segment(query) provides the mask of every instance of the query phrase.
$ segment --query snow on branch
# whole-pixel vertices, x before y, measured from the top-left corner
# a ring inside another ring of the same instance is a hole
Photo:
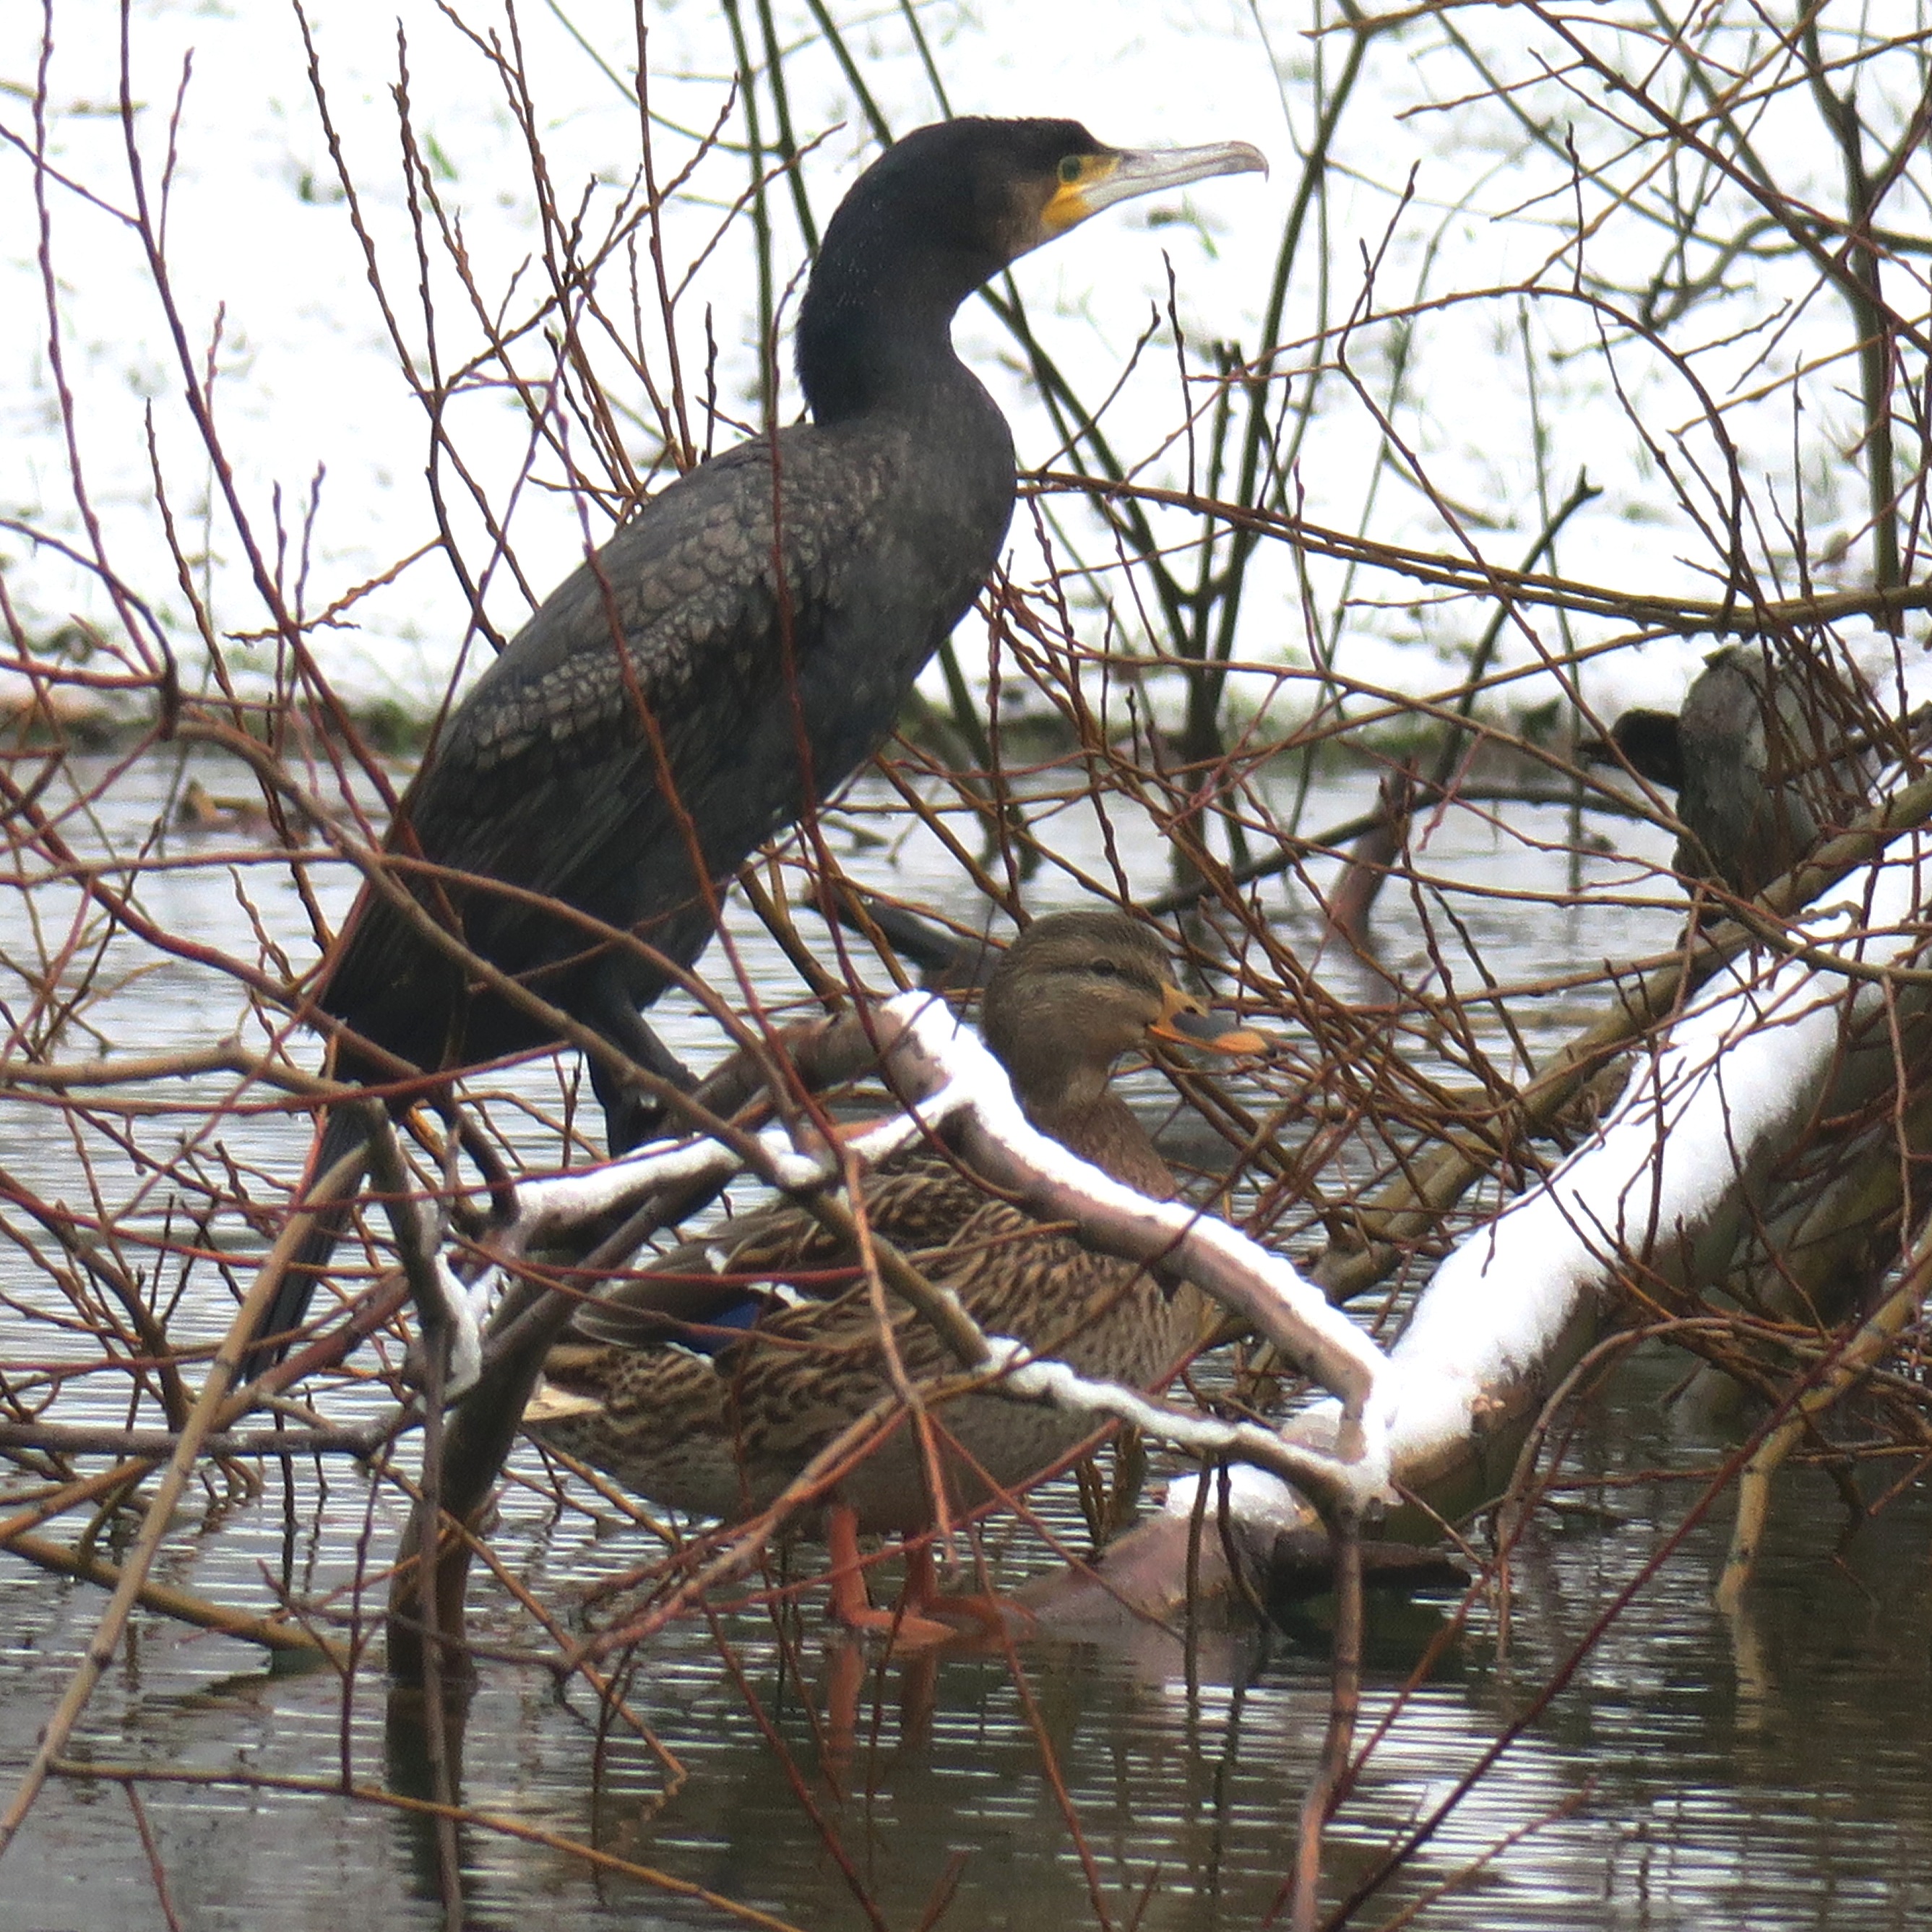
[[[909,993],[884,1001],[871,1016],[886,1073],[907,1111],[842,1144],[843,1152],[872,1166],[941,1130],[974,1170],[1046,1218],[1072,1222],[1094,1247],[1192,1282],[1238,1312],[1337,1400],[1344,1423],[1334,1447],[1294,1448],[1268,1432],[1187,1418],[1134,1393],[1079,1378],[1054,1362],[1018,1361],[1010,1337],[980,1338],[979,1366],[996,1369],[1014,1394],[1107,1418],[1131,1420],[1196,1450],[1255,1460],[1328,1493],[1358,1490],[1363,1476],[1351,1468],[1354,1429],[1384,1358],[1374,1343],[1289,1264],[1214,1216],[1183,1202],[1154,1201],[1120,1184],[1032,1127],[1017,1102],[1003,1068],[941,1000]],[[724,1180],[746,1168],[779,1190],[803,1196],[836,1186],[843,1169],[829,1152],[801,1150],[784,1129],[650,1144],[593,1168],[518,1184],[512,1216],[492,1239],[504,1262],[586,1223],[625,1214],[666,1188]],[[458,1354],[467,1361],[464,1330],[473,1334],[502,1277],[495,1267],[472,1286],[458,1322]],[[954,1298],[941,1290],[951,1315],[976,1336]]]
[[[1366,1468],[1414,1488],[1468,1458],[1498,1417],[1520,1408],[1522,1395],[1560,1374],[1565,1345],[1630,1266],[1651,1269],[1682,1250],[1750,1174],[1780,1154],[1842,1066],[1849,1037],[1882,1015],[1888,992],[1923,994],[1923,985],[1886,986],[1887,973],[1915,974],[1928,935],[1920,917],[1932,856],[1932,835],[1916,830],[1896,838],[1880,860],[1843,879],[1829,900],[1790,926],[1790,953],[1741,955],[1705,988],[1636,1070],[1616,1106],[1554,1174],[1461,1241],[1437,1268],[1376,1382],[1363,1418]],[[1308,1508],[1293,1492],[1256,1469],[1234,1486],[1234,1508],[1250,1522],[1280,1531],[1307,1521]],[[1331,1401],[1316,1405],[1286,1426],[1288,1438],[1319,1451],[1344,1420]],[[1167,1507],[1178,1514],[1192,1508],[1192,1483],[1174,1484]]]

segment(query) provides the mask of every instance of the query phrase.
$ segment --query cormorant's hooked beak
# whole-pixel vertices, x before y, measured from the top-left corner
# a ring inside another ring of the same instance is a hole
[[[1103,208],[1147,194],[1179,187],[1213,176],[1250,171],[1268,172],[1266,160],[1258,149],[1245,142],[1229,142],[1191,148],[1139,151],[1107,151],[1063,162],[1061,181],[1042,214],[1045,237],[1055,237]]]
[[[1151,1037],[1192,1048],[1204,1048],[1232,1055],[1267,1053],[1276,1044],[1266,1034],[1243,1026],[1231,1018],[1210,1012],[1196,998],[1171,983],[1162,988],[1162,1012],[1146,1030]]]

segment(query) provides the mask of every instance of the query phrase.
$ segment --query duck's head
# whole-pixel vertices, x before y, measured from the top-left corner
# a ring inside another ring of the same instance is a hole
[[[1212,1016],[1197,998],[1175,983],[1166,948],[1157,934],[1114,910],[1096,908],[1046,916],[1031,923],[1002,956],[987,982],[981,1025],[988,1046],[1005,1066],[1024,1102],[1035,1108],[1090,1106],[1103,1094],[1114,1061],[1154,1040],[1236,1053],[1264,1052],[1268,1044],[1262,1035]]]

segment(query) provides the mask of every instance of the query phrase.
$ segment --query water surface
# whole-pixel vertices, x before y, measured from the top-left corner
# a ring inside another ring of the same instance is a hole
[[[461,1739],[465,1803],[658,1869],[670,1879],[806,1928],[916,1927],[954,1886],[943,1924],[1043,1929],[1100,1923],[1210,1932],[1262,1923],[1286,1877],[1298,1804],[1327,1718],[1322,1606],[1274,1631],[1206,1630],[1024,1646],[1019,1679],[996,1654],[867,1671],[854,1740],[829,1751],[815,1724],[842,1659],[813,1595],[779,1617],[754,1604],[675,1627],[636,1657],[626,1694],[682,1773],[533,1662],[546,1640],[508,1594],[480,1577],[472,1606],[485,1660]],[[1932,1678],[1925,1499],[1914,1490],[1834,1556],[1843,1508],[1823,1475],[1799,1470],[1782,1480],[1769,1542],[1744,1616],[1727,1622],[1708,1600],[1728,1510],[1693,1532],[1598,1642],[1578,1673],[1367,1912],[1370,1924],[1487,1858],[1475,1879],[1421,1909],[1432,1928],[1900,1928],[1932,1921]],[[250,1649],[141,1614],[92,1703],[74,1754],[101,1763],[206,1771],[236,1783],[140,1786],[140,1804],[178,1923],[201,1928],[438,1925],[434,1848],[421,1822],[364,1802],[248,1786],[250,1778],[340,1778],[426,1790],[415,1722],[390,1712],[373,1660],[346,1694],[332,1672],[272,1673]],[[1679,1521],[1722,1446],[1671,1429],[1663,1400],[1683,1364],[1658,1351],[1629,1367],[1584,1413],[1564,1474],[1605,1480],[1536,1522],[1516,1560],[1508,1643],[1486,1604],[1396,1715],[1330,1834],[1328,1887],[1339,1898],[1518,1716]],[[273,1588],[335,1604],[396,1546],[394,1492],[334,1462],[273,1472],[259,1498],[192,1492],[157,1574],[222,1603],[266,1608]],[[1516,981],[1667,944],[1676,912],[1609,902],[1632,875],[1608,858],[1584,862],[1600,897],[1526,906],[1489,890],[1567,891],[1558,814],[1545,850],[1455,813],[1429,835],[1426,869],[1464,888],[1456,913],[1492,974]],[[54,1932],[166,1924],[134,1808],[121,1785],[55,1780],[4,1862],[0,1928]],[[468,1924],[722,1926],[722,1904],[588,1871],[562,1852],[473,1826],[460,1835]],[[94,1626],[102,1594],[0,1561],[0,1774],[20,1766]],[[569,1624],[594,1586],[653,1553],[607,1508],[557,1510],[538,1486],[509,1487],[492,1542],[503,1565]],[[0,1116],[8,1168],[38,1192],[85,1200],[131,1232],[181,1211],[182,1188],[55,1130],[50,1111],[15,1096]],[[208,863],[142,880],[144,904],[172,928],[241,951],[266,926],[299,957],[304,925],[285,870]],[[104,1007],[118,1051],[149,1051],[250,1025],[231,982],[181,962],[131,977]],[[1364,1734],[1384,1714],[1449,1604],[1378,1602],[1372,1615]],[[232,1114],[194,1158],[286,1177],[300,1166],[304,1119]],[[927,836],[884,848],[853,842],[854,871],[963,913],[972,901]],[[158,764],[116,788],[104,846],[124,850],[162,809],[169,773]],[[33,1276],[8,1262],[10,1365],[57,1356],[74,1339],[26,1319]],[[233,1305],[218,1270],[202,1266],[184,1288],[178,1334],[219,1333]],[[1520,1002],[1520,1049],[1541,1054],[1588,1016],[1585,1001]],[[1380,913],[1393,966],[1414,973],[1426,956],[1418,908],[1391,892]],[[194,1132],[195,1088],[130,1131],[150,1151]],[[1070,811],[1055,818],[1060,849],[1099,874],[1108,864],[1097,828]],[[988,1540],[1010,1580],[1052,1561],[1030,1534],[996,1526]],[[746,940],[752,990],[776,1000],[796,992],[774,949]],[[124,1420],[124,1384],[63,1401],[59,1419]],[[1345,818],[1369,788],[1330,781],[1311,803],[1314,820]],[[1150,842],[1128,849],[1131,884],[1160,890],[1165,854]],[[1314,946],[1306,917],[1281,887],[1264,887],[1291,943]],[[688,1052],[712,1051],[703,1026],[667,1001],[667,1030]],[[1076,1547],[1086,1536],[1064,1485],[1042,1508]],[[1031,889],[1035,910],[1076,901],[1074,886],[1048,869]],[[539,1068],[505,1088],[554,1108],[556,1076]],[[343,1387],[323,1398],[334,1415],[366,1414],[378,1396]],[[1337,960],[1330,983],[1369,996],[1370,976]],[[322,904],[339,914],[346,882],[319,870]],[[118,939],[96,961],[104,974],[137,958]],[[30,945],[9,896],[9,956]]]

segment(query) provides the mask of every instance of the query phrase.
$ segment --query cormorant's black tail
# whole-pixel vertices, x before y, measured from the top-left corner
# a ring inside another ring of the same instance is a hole
[[[280,1360],[288,1345],[282,1338],[300,1326],[316,1286],[326,1270],[335,1246],[346,1228],[356,1190],[352,1186],[340,1199],[322,1210],[290,1266],[255,1332],[240,1370],[242,1381],[251,1380]],[[367,1145],[368,1127],[359,1106],[332,1108],[304,1175],[303,1190],[316,1185],[343,1157]]]

